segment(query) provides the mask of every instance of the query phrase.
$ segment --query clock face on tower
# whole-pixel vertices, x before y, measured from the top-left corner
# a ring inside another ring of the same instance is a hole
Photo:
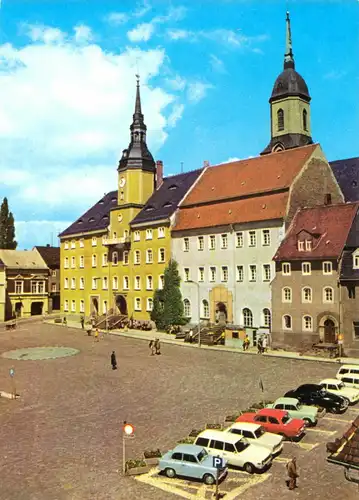
[[[125,186],[126,182],[126,181],[125,177],[121,177],[119,182],[119,186],[122,188]]]

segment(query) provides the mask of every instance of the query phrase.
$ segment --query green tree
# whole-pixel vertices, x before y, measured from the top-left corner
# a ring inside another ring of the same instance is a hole
[[[0,248],[5,249],[16,249],[17,243],[15,240],[15,226],[13,214],[9,211],[8,202],[7,198],[5,197],[1,205],[0,210]]]
[[[152,321],[154,321],[158,330],[163,330],[165,327],[164,318],[163,295],[163,290],[157,289],[154,294],[153,301],[153,306],[150,317]]]

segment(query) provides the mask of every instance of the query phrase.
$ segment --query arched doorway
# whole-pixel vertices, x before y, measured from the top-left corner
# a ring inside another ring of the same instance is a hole
[[[17,318],[21,317],[21,311],[23,304],[22,306],[22,302],[18,302],[16,303],[15,304],[15,317]]]
[[[222,302],[218,302],[216,306],[216,322],[220,324],[226,324],[227,320],[227,309],[226,305]]]
[[[98,299],[97,297],[92,297],[91,306],[92,304],[92,313],[96,315],[98,315],[99,310],[99,306]]]
[[[333,320],[328,318],[324,322],[324,342],[327,343],[334,343],[336,335],[335,334],[335,324]]]
[[[31,316],[37,315],[41,315],[43,310],[43,302],[32,302],[31,305]]]
[[[117,295],[116,298],[116,305],[119,311],[122,315],[127,315],[128,313],[127,306],[127,302],[124,296],[122,295]]]

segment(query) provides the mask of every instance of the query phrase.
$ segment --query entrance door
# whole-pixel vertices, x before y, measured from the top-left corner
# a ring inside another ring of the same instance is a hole
[[[220,324],[226,324],[227,320],[227,309],[226,305],[222,302],[218,302],[216,308],[216,321]]]
[[[31,307],[31,316],[36,315],[41,315],[43,310],[43,302],[32,302]]]
[[[325,343],[334,343],[335,341],[335,325],[333,321],[334,320],[328,319],[324,321],[324,339]]]
[[[91,301],[92,307],[92,313],[94,313],[97,317],[99,310],[99,305],[97,297],[92,297],[92,303]]]
[[[16,304],[15,302],[15,315],[17,318],[21,317],[22,302],[21,304],[21,302],[17,302]]]
[[[125,297],[121,295],[117,295],[116,298],[116,305],[118,309],[122,315],[126,315],[128,314],[127,307],[127,303]]]

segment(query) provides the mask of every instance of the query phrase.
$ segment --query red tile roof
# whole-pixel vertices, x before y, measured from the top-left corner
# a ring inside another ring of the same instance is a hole
[[[340,256],[347,239],[351,227],[355,216],[359,207],[359,203],[353,203],[349,204],[341,204],[299,209],[296,214],[290,226],[286,235],[274,257],[274,261],[293,260],[301,260],[329,258],[337,258]],[[298,251],[297,238],[299,234],[303,230],[310,234],[313,239],[311,251]]]
[[[344,435],[342,439],[338,441],[339,448],[326,459],[330,462],[359,470],[359,417],[356,417],[349,428]],[[334,445],[336,444],[332,443]]]
[[[262,193],[289,187],[306,162],[319,144],[316,144],[261,156],[254,158],[218,165],[207,169],[181,205],[184,206],[241,197],[257,193]]]
[[[286,217],[286,209],[289,192],[260,196],[208,205],[202,205],[197,207],[181,208],[178,212],[175,225],[172,231],[179,231],[191,229],[220,226],[237,223],[243,223],[253,221],[261,221]]]

